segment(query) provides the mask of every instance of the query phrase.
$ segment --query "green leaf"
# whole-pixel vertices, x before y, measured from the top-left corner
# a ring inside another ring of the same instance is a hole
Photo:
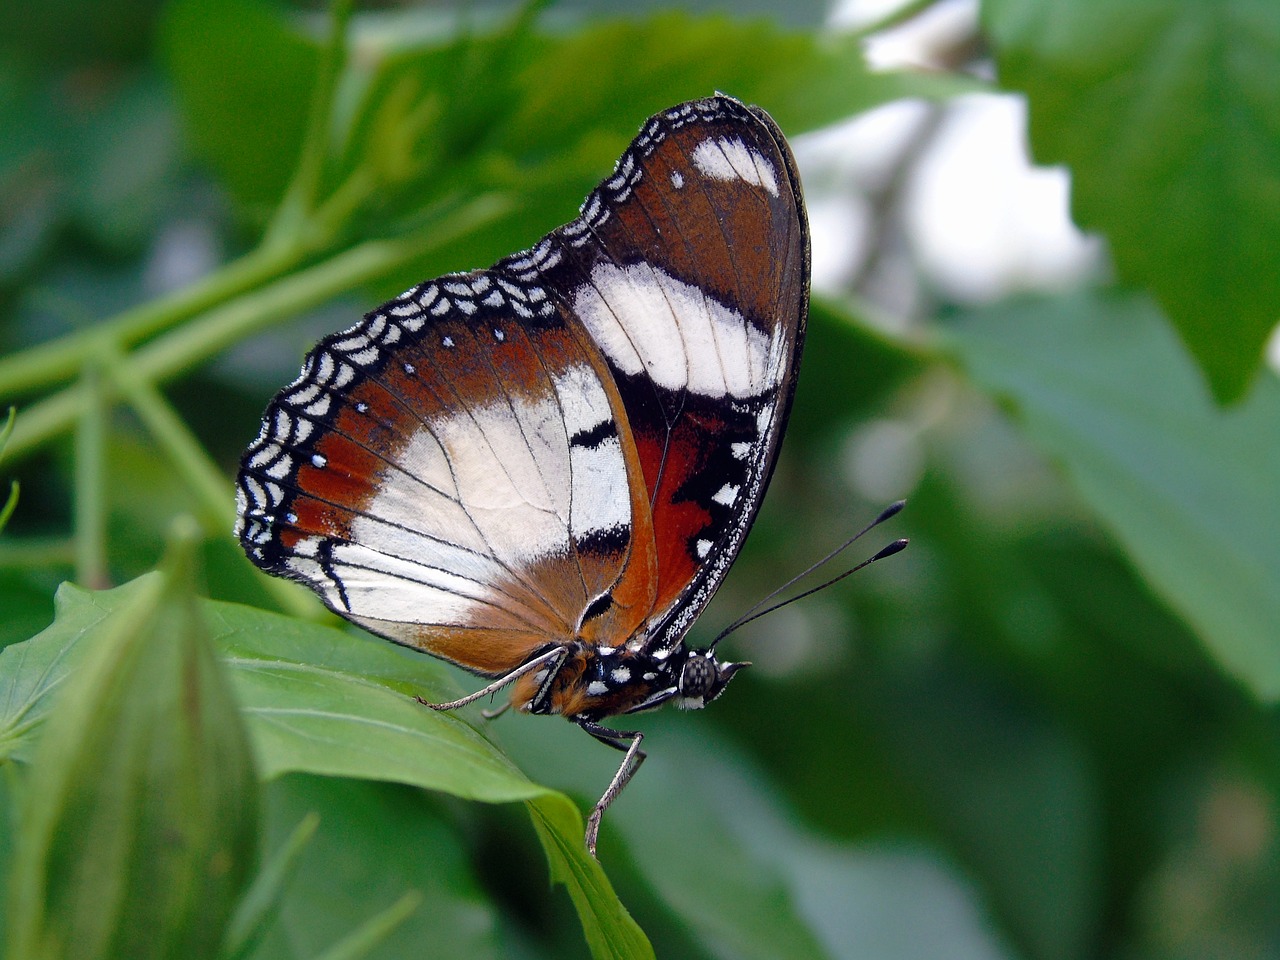
[[[604,873],[592,859],[581,857],[582,843],[574,843],[581,820],[572,804],[554,803],[548,798],[529,800],[527,805],[550,865],[553,881],[565,884],[577,910],[593,957],[620,960],[655,957],[653,948],[635,923],[619,924],[609,907],[612,890]]]
[[[568,33],[526,29],[524,22],[479,17],[464,24],[413,11],[387,16],[353,18],[351,53],[337,92],[324,189],[352,204],[346,215],[368,235],[383,235],[410,228],[433,205],[461,190],[513,189],[535,210],[551,202],[559,212],[531,228],[526,244],[567,216],[603,175],[648,115],[675,103],[724,90],[775,112],[790,134],[800,132],[904,96],[946,96],[979,85],[955,78],[871,73],[862,61],[860,40],[781,30],[767,22],[674,13],[605,21]],[[275,10],[256,0],[178,0],[169,17],[166,48],[193,138],[243,201],[260,203],[278,196],[287,175],[281,158],[291,161],[301,152],[306,101],[299,91],[315,76],[318,44]],[[222,65],[229,62],[238,67],[230,87]]]
[[[652,955],[643,934],[614,894],[604,870],[585,851],[581,813],[568,797],[531,782],[481,734],[457,715],[437,713],[413,701],[414,694],[442,700],[457,694],[441,665],[427,657],[407,655],[385,642],[236,605],[204,601],[200,611],[221,654],[246,717],[263,778],[272,778],[293,771],[406,783],[484,802],[536,801],[540,827],[550,826],[557,847],[576,879],[570,886],[584,926],[599,957]],[[137,592],[150,590],[148,577],[116,590],[91,594],[68,586],[59,591],[57,621],[43,633],[0,654],[0,757],[26,755],[34,729],[49,711],[49,691],[71,674],[82,643],[114,629],[113,615],[130,607]],[[564,876],[562,863],[551,860],[557,877]]]
[[[845,848],[833,844],[795,843],[786,849],[786,864],[798,897],[833,958],[844,960],[913,960],[945,957],[972,960],[1009,960],[1018,955],[1004,946],[994,932],[994,923],[984,910],[970,881],[933,851],[902,841]]]
[[[1103,836],[1095,771],[1084,748],[1072,731],[1042,714],[1036,702],[1009,698],[1008,690],[972,675],[963,660],[937,656],[931,667],[871,677],[854,691],[864,726],[894,760],[894,776],[899,785],[909,785],[914,807],[926,812],[932,829],[946,838],[948,849],[981,881],[986,900],[1008,934],[1026,955],[1046,960],[1069,960],[1086,954],[1096,932],[1101,904],[1098,895]]]
[[[647,763],[628,790],[636,793],[612,813],[636,863],[670,911],[681,917],[709,951],[752,960],[801,960],[828,956],[797,901],[784,865],[786,844],[795,836],[758,837],[751,841],[735,828],[734,817],[749,819],[752,827],[778,826],[785,818],[779,810],[770,811],[777,819],[752,817],[760,811],[744,809],[751,804],[773,805],[762,786],[732,768],[749,766],[741,757],[737,766],[727,763],[688,729],[674,730],[702,720],[674,715],[660,728],[652,749],[655,763]],[[720,809],[730,796],[735,810]]]
[[[10,645],[0,652],[0,701],[4,704],[0,717],[0,761],[15,760],[30,762],[38,729],[50,712],[50,703],[84,655],[90,644],[82,642],[86,636],[111,631],[105,622],[120,610],[128,610],[156,589],[154,573],[111,591],[95,593],[65,582],[58,590],[55,599],[55,623],[30,640]]]
[[[1260,368],[1262,347],[1280,315],[1280,34],[1280,5],[1268,0],[1226,0],[1214,3],[1188,3],[1178,0],[1040,2],[1036,0],[986,0],[983,18],[996,50],[1001,84],[1029,94],[1031,140],[1038,162],[1069,164],[1073,175],[1073,209],[1080,226],[1106,233],[1122,277],[1149,287],[1195,356],[1219,399],[1239,398]]]
[[[1119,541],[1152,587],[1193,627],[1223,668],[1265,701],[1280,699],[1280,512],[1275,509],[1280,474],[1280,382],[1264,374],[1250,398],[1236,409],[1222,412],[1206,396],[1189,361],[1169,335],[1158,310],[1141,297],[1098,293],[978,311],[963,318],[945,339],[972,378],[987,391],[1009,403],[1031,440],[1063,467],[1069,480]]]
[[[709,955],[762,960],[795,960],[806,957],[877,957],[887,959],[949,955],[945,948],[930,949],[930,939],[951,935],[973,949],[964,956],[994,960],[1004,955],[989,938],[981,908],[947,866],[921,852],[892,854],[880,847],[868,850],[825,839],[796,826],[798,819],[755,770],[750,760],[712,730],[709,716],[667,713],[647,717],[647,761],[605,817],[601,840],[602,857],[627,856],[674,920],[687,928]],[[585,742],[581,732],[569,728],[544,730],[513,722],[503,724],[503,737],[517,754],[572,785],[585,796],[597,796],[618,762],[614,755]],[[918,929],[902,930],[902,916],[920,913]],[[934,906],[938,901],[948,904],[947,922],[937,922]],[[923,888],[935,900],[921,901]]]
[[[779,850],[752,851],[727,821],[724,786],[707,775],[708,766],[723,773],[724,762],[714,758],[728,747],[709,735],[703,715],[655,715],[646,722],[648,759],[603,819],[600,854],[607,861],[627,854],[670,914],[684,924],[712,955],[793,960],[826,957],[789,891],[789,879],[779,867]],[[517,754],[594,801],[616,769],[619,756],[584,739],[581,732],[564,726],[547,730],[513,722],[503,724],[503,738]],[[734,805],[748,789],[738,782],[733,788]]]
[[[21,827],[11,881],[9,955],[16,958],[215,957],[227,922],[252,868],[257,842],[257,789],[247,735],[203,626],[192,589],[194,544],[185,537],[172,549],[167,571],[142,581],[90,640],[81,666],[66,684],[38,745],[21,808]]]
[[[214,634],[226,655],[254,733],[257,752],[267,777],[293,771],[402,782],[486,802],[529,801],[556,879],[566,882],[596,957],[628,957],[652,955],[644,936],[616,897],[603,870],[585,851],[581,813],[568,797],[532,783],[480,733],[454,713],[435,713],[412,700],[413,695],[442,700],[457,695],[439,664],[424,657],[407,657],[390,644],[233,605],[210,604]],[[554,842],[547,844],[547,828]]]
[[[766,108],[790,135],[832,123],[902,96],[946,96],[977,87],[973,82],[917,76],[872,73],[862,58],[862,39],[783,30],[765,21],[670,12],[639,19],[605,21],[564,37],[539,39],[534,57],[518,73],[518,106],[501,138],[513,155],[562,151],[566,146],[607,131],[614,141],[599,144],[600,159],[610,163],[648,115],[682,101],[709,96],[718,90]]]

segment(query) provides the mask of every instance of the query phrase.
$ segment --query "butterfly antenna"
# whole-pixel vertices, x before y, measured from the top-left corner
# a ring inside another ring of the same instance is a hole
[[[718,634],[709,644],[708,649],[714,649],[718,642],[746,624],[833,585],[870,564],[899,552],[907,546],[908,539],[899,539],[889,544],[872,556],[821,584],[780,602],[770,605],[777,597],[814,572],[832,561],[872,529],[895,516],[905,505],[904,499],[890,505],[868,525],[849,538],[845,542],[768,594]]]

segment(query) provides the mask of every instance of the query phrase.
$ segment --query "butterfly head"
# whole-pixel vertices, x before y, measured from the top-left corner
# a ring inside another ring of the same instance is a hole
[[[712,649],[704,650],[689,650],[678,674],[676,701],[680,709],[700,709],[718,697],[736,672],[750,664],[746,662],[736,662],[722,663],[717,660]]]

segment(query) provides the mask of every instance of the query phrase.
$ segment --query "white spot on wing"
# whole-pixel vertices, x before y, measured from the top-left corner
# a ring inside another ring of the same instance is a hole
[[[593,448],[571,447],[570,453],[572,472],[571,528],[575,538],[580,540],[593,531],[607,531],[630,526],[630,497],[628,488],[625,462],[619,438],[614,435]]]
[[[564,427],[569,436],[590,431],[613,418],[607,397],[594,370],[586,366],[572,366],[555,373],[553,382],[563,410]]]
[[[779,196],[777,176],[772,163],[753,147],[749,147],[739,138],[721,138],[702,140],[694,150],[692,158],[699,170],[709,178],[725,181],[739,179],[764,189],[775,197]]]
[[[567,548],[567,533],[557,505],[508,400],[500,398],[486,406],[434,422],[432,427],[446,453],[461,504],[498,556],[523,561],[554,554]]]
[[[574,540],[581,540],[593,531],[607,531],[631,525],[630,498],[625,462],[619,437],[614,434],[593,447],[569,445],[570,481],[567,485],[571,506],[570,529]],[[588,432],[613,419],[613,413],[603,387],[594,370],[586,366],[573,366],[555,373],[553,382],[563,415],[563,428],[567,437]]]
[[[711,500],[726,507],[734,505],[740,490],[740,486],[725,483],[713,496]]]
[[[592,283],[580,286],[574,293],[574,307],[595,340],[622,372],[633,375],[645,371],[657,385],[673,390],[686,389],[709,397],[729,396],[743,398],[760,395],[776,385],[782,373],[771,338],[744,319],[739,311],[714,299],[699,288],[676,279],[652,264],[642,263],[624,267],[604,261],[593,268]]]

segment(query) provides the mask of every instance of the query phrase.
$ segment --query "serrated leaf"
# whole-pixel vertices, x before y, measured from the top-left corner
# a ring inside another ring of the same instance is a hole
[[[1280,485],[1280,382],[1264,373],[1248,401],[1226,412],[1214,406],[1154,306],[1143,297],[1099,293],[988,309],[964,316],[945,338],[977,385],[1009,404],[1031,440],[1061,465],[1076,489],[1120,543],[1154,590],[1193,628],[1222,667],[1264,701],[1280,700],[1280,512],[1275,509]]]
[[[1268,0],[1225,0],[1211,4],[1166,0],[1114,3],[1097,0],[1045,3],[1035,0],[986,0],[983,19],[995,46],[1001,84],[1027,93],[1030,101],[1030,136],[1038,163],[1067,163],[1073,173],[1073,211],[1080,226],[1106,234],[1122,277],[1151,289],[1221,400],[1238,398],[1261,368],[1263,344],[1280,317],[1280,44],[1280,5]]]

